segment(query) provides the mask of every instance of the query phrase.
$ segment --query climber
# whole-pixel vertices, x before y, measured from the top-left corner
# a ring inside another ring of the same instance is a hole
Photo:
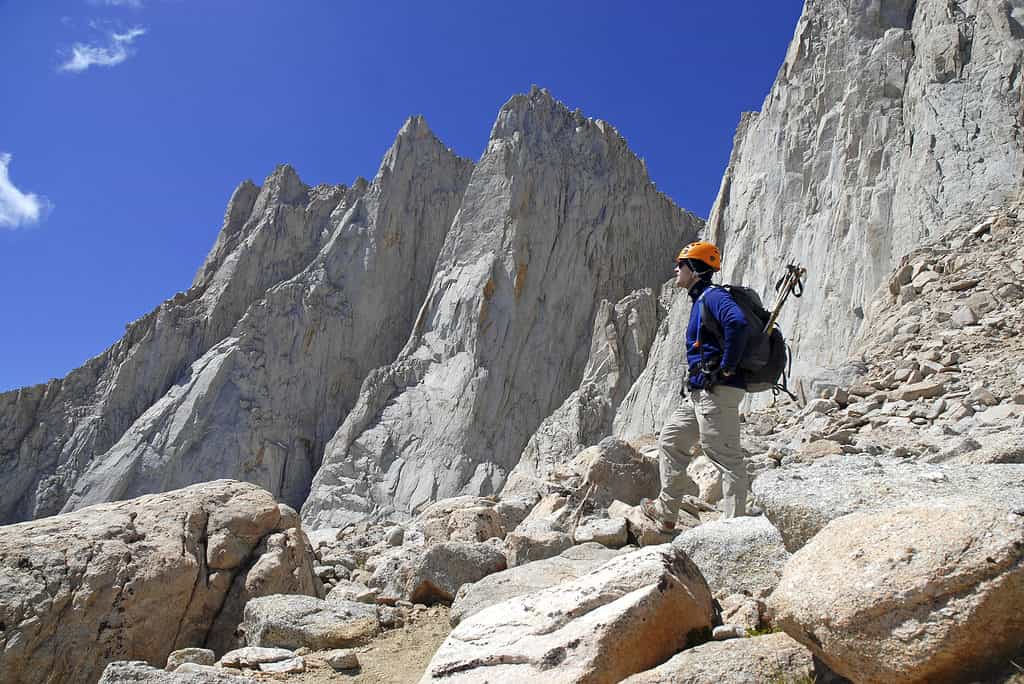
[[[642,513],[667,533],[674,529],[684,490],[689,478],[686,472],[691,450],[699,442],[702,449],[722,474],[724,517],[745,516],[748,478],[744,456],[740,443],[739,404],[745,395],[744,371],[739,366],[748,339],[749,325],[743,312],[726,289],[712,284],[712,275],[720,269],[720,250],[710,242],[698,241],[685,246],[678,255],[675,267],[677,287],[686,288],[693,303],[686,333],[687,370],[683,382],[684,399],[662,428],[659,441],[659,462],[661,490],[656,500],[642,499],[640,506]],[[713,316],[722,331],[722,336],[710,335],[702,324],[702,311]]]

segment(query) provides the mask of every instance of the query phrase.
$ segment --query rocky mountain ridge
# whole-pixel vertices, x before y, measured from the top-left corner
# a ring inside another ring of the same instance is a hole
[[[0,520],[13,521],[54,514],[62,508],[82,468],[113,445],[138,417],[169,389],[189,366],[229,332],[247,308],[274,284],[297,273],[317,250],[327,219],[346,194],[359,195],[359,183],[353,188],[306,187],[287,165],[270,176],[262,189],[246,181],[235,190],[227,209],[220,237],[190,288],[126,327],[126,334],[119,342],[63,379],[0,394]]]
[[[188,376],[149,409],[108,452],[98,457],[79,479],[64,509],[171,488],[219,477],[230,477],[258,483],[298,508],[302,504],[325,445],[344,413],[354,404],[356,391],[365,373],[396,355],[412,326],[441,243],[460,202],[472,164],[451,154],[431,133],[422,119],[412,118],[404,125],[375,178],[354,197],[347,197],[333,215],[331,233],[310,263],[294,276],[278,283],[251,305],[228,336],[193,364]]]
[[[190,288],[131,326],[124,340],[64,380],[0,395],[0,472],[6,474],[0,496],[2,520],[20,520],[223,477],[255,482],[297,508],[303,504],[327,450],[329,466],[318,479],[310,507],[321,497],[346,502],[331,514],[357,519],[369,513],[409,511],[408,494],[367,493],[378,484],[337,487],[333,451],[347,433],[374,406],[391,400],[386,383],[417,385],[430,365],[442,362],[437,372],[454,379],[452,363],[465,365],[465,382],[485,389],[475,408],[467,401],[458,443],[479,430],[492,434],[458,458],[431,456],[405,474],[408,482],[438,482],[412,505],[459,491],[493,492],[500,488],[533,431],[581,382],[596,314],[636,289],[659,287],[665,255],[695,235],[702,223],[656,191],[644,168],[612,126],[571,112],[544,90],[511,99],[499,113],[488,148],[478,165],[458,158],[435,138],[420,116],[406,122],[372,182],[359,179],[351,186],[305,186],[291,167],[278,168],[261,189],[246,181],[234,192],[218,239]],[[645,349],[637,349],[631,366],[642,365]],[[454,312],[462,318],[451,328],[446,319]],[[536,398],[508,403],[525,391]],[[522,354],[527,347],[547,350],[540,354]],[[382,457],[384,473],[396,457]]]

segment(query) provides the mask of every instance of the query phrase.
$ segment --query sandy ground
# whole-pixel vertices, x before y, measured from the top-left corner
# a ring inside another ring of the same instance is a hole
[[[414,684],[420,680],[431,658],[450,631],[448,606],[438,605],[412,615],[410,620],[404,627],[384,632],[369,645],[355,648],[361,665],[360,671],[354,673],[336,672],[324,661],[321,653],[314,652],[304,656],[307,671],[301,674],[283,675],[258,674],[253,676],[261,681],[295,684]]]

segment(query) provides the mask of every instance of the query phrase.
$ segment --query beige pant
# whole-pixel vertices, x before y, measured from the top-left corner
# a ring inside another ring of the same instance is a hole
[[[719,385],[710,390],[690,390],[687,397],[666,422],[660,434],[659,445],[659,458],[661,489],[656,506],[666,520],[675,521],[689,477],[686,472],[692,448],[699,442],[703,451],[720,471],[722,478],[724,517],[728,518],[745,515],[749,480],[741,444],[738,406],[746,393],[741,389]]]

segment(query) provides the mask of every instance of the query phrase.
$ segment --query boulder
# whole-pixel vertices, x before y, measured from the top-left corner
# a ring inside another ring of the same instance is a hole
[[[947,381],[943,378],[930,379],[908,385],[895,390],[890,394],[890,398],[894,401],[915,401],[921,399],[929,399],[941,396],[945,391]]]
[[[489,607],[458,624],[438,650],[420,681],[450,684],[481,681],[582,682],[614,682],[656,665],[683,648],[708,640],[715,612],[712,597],[697,567],[683,554],[669,545],[647,548],[620,556],[581,578]]]
[[[610,548],[619,548],[628,544],[628,524],[624,518],[598,518],[583,521],[576,529],[573,535],[574,543],[579,544],[589,542],[596,542]]]
[[[193,676],[198,682],[206,682],[210,681],[207,677],[214,677],[213,681],[220,681],[217,677],[226,673],[236,677],[240,676],[243,674],[230,669],[221,668],[217,666],[211,666],[192,663],[184,663],[177,668],[174,672],[176,674],[188,674]]]
[[[0,680],[8,684],[37,681],[42,671],[53,681],[97,681],[108,661],[136,658],[163,665],[172,651],[205,645],[206,640],[232,634],[237,626],[223,616],[239,613],[237,601],[262,591],[268,584],[253,577],[249,594],[233,588],[248,585],[253,570],[264,567],[260,553],[272,554],[277,574],[295,579],[294,587],[312,588],[311,562],[304,544],[279,555],[266,541],[281,532],[282,511],[269,493],[251,484],[221,480],[176,491],[90,507],[71,513],[6,527],[0,538],[0,616],[5,646],[0,652]],[[300,539],[300,530],[285,530],[285,538]]]
[[[414,532],[405,536],[415,536],[417,531],[421,534],[426,544],[449,541],[454,532],[462,541],[482,541],[493,536],[503,536],[500,514],[496,522],[488,515],[476,515],[486,509],[495,507],[495,501],[489,498],[472,496],[461,496],[444,499],[431,504],[423,509],[410,526]],[[461,512],[466,510],[473,512],[468,515]]]
[[[489,575],[507,569],[506,556],[492,544],[480,543],[447,542],[430,547],[423,556],[413,571],[407,587],[408,600],[429,605],[440,602],[450,603],[462,585],[475,582]]]
[[[226,670],[200,665],[188,663],[181,665],[176,672],[169,672],[155,668],[143,661],[116,661],[107,665],[97,684],[258,684],[257,680]],[[92,681],[90,680],[74,679],[69,681]]]
[[[301,529],[293,528],[267,536],[256,550],[257,560],[245,575],[236,576],[222,610],[215,621],[206,645],[218,652],[222,652],[240,645],[234,635],[234,628],[241,621],[243,608],[251,598],[276,594],[295,594],[319,597],[325,593],[323,586],[313,570],[314,557],[309,543]],[[299,519],[296,514],[293,519],[297,525]]]
[[[1024,405],[1016,404],[1000,404],[975,414],[977,421],[985,425],[996,425],[1011,420],[1018,419],[1024,415]]]
[[[706,523],[682,533],[671,543],[688,555],[701,571],[715,595],[745,593],[757,597],[766,597],[775,588],[790,557],[778,530],[763,516],[723,519]]]
[[[245,668],[256,669],[260,664],[283,661],[294,657],[294,651],[286,648],[275,648],[255,646],[249,646],[233,650],[223,655],[220,660],[221,666],[239,669]]]
[[[809,463],[824,457],[832,455],[838,455],[843,453],[842,446],[835,441],[827,439],[819,439],[800,446],[795,453],[795,459],[805,463]]]
[[[376,607],[362,603],[338,601],[329,603],[315,597],[276,595],[251,600],[245,608],[243,621],[239,627],[244,642],[249,645],[290,649],[305,647],[315,650],[339,648],[362,644],[380,632],[380,624]]]
[[[590,489],[588,497],[597,508],[606,507],[616,500],[633,505],[639,504],[641,498],[653,498],[660,492],[660,478],[657,460],[645,457],[627,441],[613,437],[606,437],[595,448],[586,450],[577,457],[579,470],[584,473],[581,485]]]
[[[574,508],[572,504],[575,498],[565,491],[561,489],[540,498],[523,521],[516,529],[525,529],[532,525],[552,526],[556,529],[565,530],[571,525]]]
[[[216,661],[215,652],[209,649],[192,647],[194,648],[179,649],[169,654],[165,667],[165,671],[173,671],[180,665],[187,663],[210,666],[214,665]]]
[[[305,660],[301,657],[294,657],[285,660],[266,663],[260,663],[259,668],[260,672],[282,674],[288,674],[301,673],[305,671]]]
[[[504,539],[506,531],[502,524],[502,520],[500,515],[493,504],[487,506],[469,507],[456,510],[449,516],[448,523],[447,537],[450,541],[469,542],[482,542],[492,538]]]
[[[509,567],[515,567],[526,563],[556,556],[573,545],[573,538],[568,534],[541,520],[532,520],[527,519],[513,532],[507,535],[505,541],[506,554]]]
[[[968,306],[961,306],[954,311],[951,318],[951,322],[955,328],[960,328],[975,325],[979,322],[979,316],[973,309]]]
[[[953,681],[1004,664],[1024,645],[1024,514],[997,505],[961,500],[854,513],[832,521],[792,558],[768,604],[775,624],[805,645],[837,673],[853,681],[867,683]]]
[[[470,585],[463,585],[452,604],[451,621],[454,626],[487,607],[503,601],[575,580],[599,567],[623,552],[607,549],[600,545],[590,542],[569,548],[556,556],[532,562],[488,575],[481,580]]]
[[[459,590],[451,607],[450,618],[454,625],[490,606],[508,599],[528,594],[576,579],[596,569],[621,553],[592,542],[574,546],[551,558],[532,562],[487,576],[472,584],[465,584]]]
[[[687,468],[687,474],[699,490],[697,495],[700,500],[710,505],[718,503],[722,498],[722,490],[721,473],[718,468],[707,456],[701,454],[692,460]]]
[[[529,514],[540,497],[530,494],[518,496],[502,496],[495,507],[500,519],[502,528],[507,531],[514,530]]]
[[[984,434],[971,430],[963,434],[972,436],[964,436],[940,449],[924,455],[920,460],[930,463],[940,463],[950,465],[977,465],[1007,463],[1024,463],[1024,433],[1014,430],[1000,431]]]
[[[764,620],[767,610],[764,601],[757,599],[745,594],[733,594],[719,599],[721,610],[721,617],[723,624],[730,624],[742,626],[746,630],[760,630],[764,625]]]
[[[420,547],[403,546],[391,549],[380,557],[374,558],[375,566],[372,574],[366,582],[369,587],[378,590],[377,601],[393,606],[398,600],[408,600],[408,587],[414,568],[418,566],[425,550]]]
[[[1020,431],[1008,430],[978,437],[976,441],[972,440],[974,448],[940,453],[937,460],[951,464],[990,464],[1003,463],[1024,464],[1024,432]]]
[[[679,653],[663,664],[623,680],[623,684],[754,684],[764,682],[786,682],[815,681],[812,655],[808,649],[784,633],[776,633],[753,638],[705,643]]]
[[[1008,510],[1024,505],[1024,464],[965,465],[923,464],[901,459],[876,458],[864,455],[843,455],[823,458],[811,465],[770,470],[757,475],[752,485],[754,499],[764,510],[765,515],[780,532],[788,551],[793,552],[800,548],[830,521],[854,511],[875,510],[945,498],[967,496]]]

